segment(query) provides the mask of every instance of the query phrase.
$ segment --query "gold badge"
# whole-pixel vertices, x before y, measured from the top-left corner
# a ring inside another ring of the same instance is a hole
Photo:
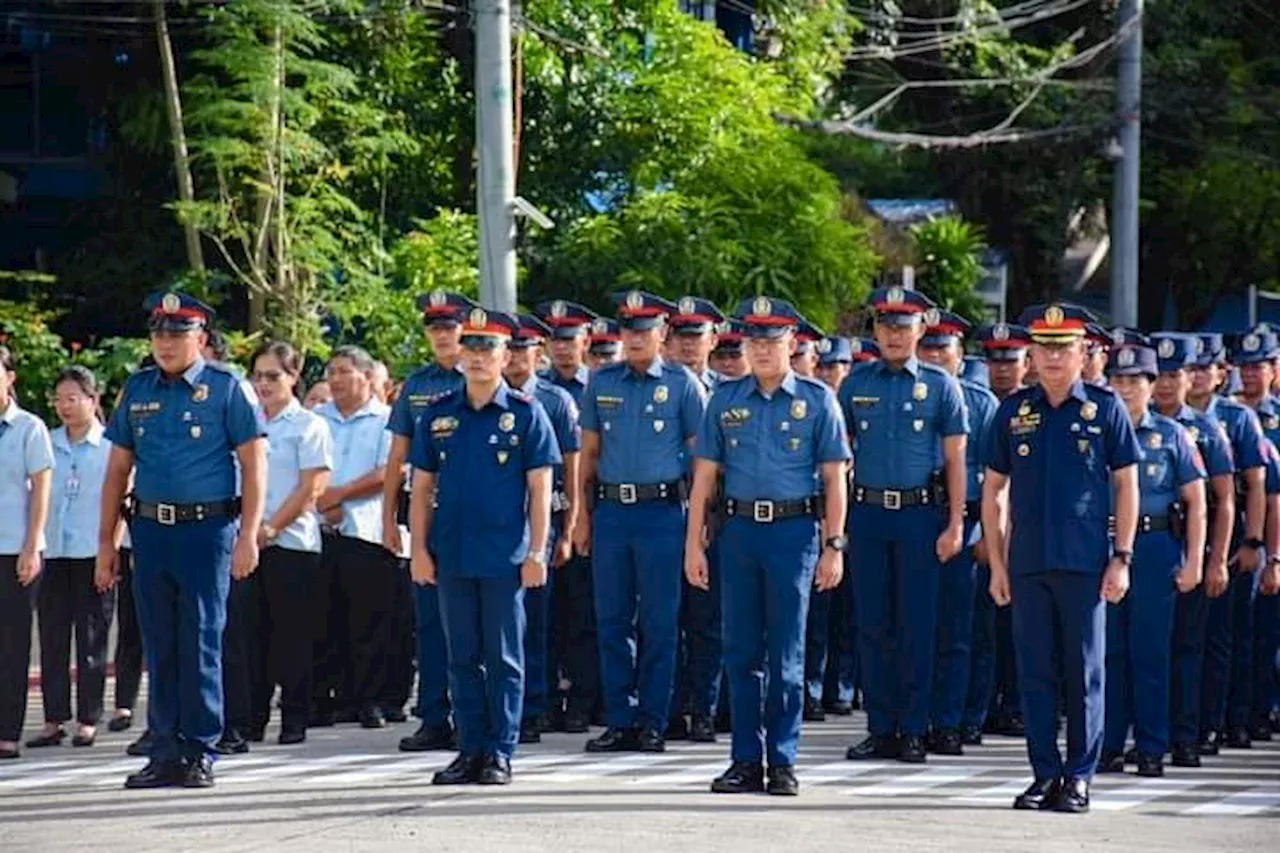
[[[190,433],[191,437],[197,439],[201,437],[202,431],[200,425],[192,425],[190,428]]]
[[[1151,432],[1147,438],[1147,446],[1151,449],[1159,449],[1162,445],[1162,435],[1157,432]]]
[[[468,322],[472,328],[483,329],[488,323],[487,313],[481,308],[475,308],[470,312]]]
[[[655,433],[661,433],[665,426],[665,421],[658,419],[653,422],[653,426]]]
[[[447,306],[447,294],[441,289],[434,289],[429,296],[429,304],[433,307],[438,308]]]
[[[1097,404],[1092,401],[1087,401],[1081,405],[1080,414],[1083,420],[1087,421],[1091,421],[1095,419],[1097,415]]]
[[[1031,453],[1029,445],[1025,443],[1022,443],[1017,446],[1017,454],[1022,457],[1026,457]]]
[[[505,464],[508,461],[509,455],[508,451],[504,450],[499,450],[496,454],[497,461],[501,465]]]
[[[788,446],[790,450],[794,451],[799,449],[801,442],[800,438],[794,438],[794,437],[788,440]]]
[[[175,313],[181,309],[181,299],[177,294],[171,293],[166,293],[161,300],[161,306],[163,311],[170,314]]]
[[[207,384],[201,383],[195,386],[193,391],[192,398],[193,402],[198,403],[206,401],[209,396],[209,388]]]
[[[771,314],[772,306],[771,300],[767,297],[761,296],[755,299],[752,305],[752,313],[758,316],[768,316]]]
[[[806,415],[807,411],[806,401],[801,399],[796,399],[791,403],[790,410],[790,415],[792,419],[797,420],[803,419]]]
[[[509,432],[514,428],[515,422],[515,415],[511,412],[503,412],[498,419],[498,426],[501,431],[505,432]]]
[[[1078,439],[1078,449],[1080,453],[1084,454],[1088,452],[1090,442],[1086,439]]]
[[[1030,414],[1031,408],[1028,401],[1024,400],[1020,404],[1017,410],[1017,416],[1024,417]]]
[[[913,385],[912,393],[913,399],[917,401],[922,401],[926,399],[928,395],[928,387],[926,383],[922,382],[918,382]]]
[[[1065,313],[1061,307],[1057,305],[1049,305],[1044,312],[1044,320],[1047,325],[1053,327],[1059,326],[1065,321]]]
[[[657,385],[654,391],[653,398],[654,402],[659,404],[667,402],[669,398],[669,388],[665,385]]]

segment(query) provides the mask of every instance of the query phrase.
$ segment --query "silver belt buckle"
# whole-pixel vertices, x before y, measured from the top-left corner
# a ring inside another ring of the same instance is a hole
[[[885,490],[883,493],[883,508],[890,510],[900,510],[902,506],[902,492],[898,490]]]
[[[162,525],[171,526],[175,525],[177,521],[176,514],[176,505],[164,503],[158,503],[156,521]]]
[[[637,488],[635,484],[619,484],[619,500],[622,504],[627,505],[637,504],[638,499],[637,492]]]
[[[755,501],[753,504],[753,520],[759,523],[771,523],[774,521],[775,507],[773,501]]]

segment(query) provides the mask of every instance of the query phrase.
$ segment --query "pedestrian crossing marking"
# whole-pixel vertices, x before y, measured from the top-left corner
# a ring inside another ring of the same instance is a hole
[[[1164,797],[1185,792],[1206,784],[1208,780],[1186,779],[1151,778],[1119,788],[1105,790],[1105,795],[1092,797],[1092,807],[1101,811],[1120,811]]]
[[[1184,814],[1204,816],[1243,816],[1256,815],[1280,807],[1280,787],[1267,786],[1255,788],[1229,795],[1219,800],[1203,803],[1186,810]]]
[[[965,781],[982,772],[973,768],[938,768],[911,773],[903,778],[895,778],[864,787],[844,789],[839,793],[862,797],[901,796],[913,794],[954,783]]]
[[[646,786],[688,786],[695,785],[708,786],[711,780],[730,765],[726,758],[716,762],[706,762],[685,767],[677,771],[633,778],[625,780],[624,784]]]
[[[954,796],[950,798],[953,802],[977,805],[1002,804],[1009,805],[1012,800],[1026,789],[1029,783],[1025,779],[1020,781],[1013,781],[981,789],[968,794]]]
[[[657,765],[679,761],[683,757],[676,753],[621,756],[608,760],[593,761],[585,764],[523,774],[523,778],[562,783],[579,782],[602,776],[614,776]]]

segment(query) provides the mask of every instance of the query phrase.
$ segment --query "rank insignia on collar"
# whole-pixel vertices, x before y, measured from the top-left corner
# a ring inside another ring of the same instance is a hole
[[[509,412],[505,412],[499,416],[498,423],[499,429],[504,432],[509,432],[514,428],[515,422],[515,417],[513,413]]]
[[[917,401],[922,401],[926,399],[928,395],[928,387],[926,383],[922,382],[918,382],[913,385],[912,394],[913,398]]]
[[[669,388],[665,385],[659,385],[654,389],[653,399],[655,403],[665,403],[669,398]]]
[[[1151,449],[1159,449],[1162,445],[1162,435],[1157,432],[1153,432],[1147,436],[1147,446]]]
[[[192,396],[193,402],[199,403],[207,400],[209,396],[209,388],[207,384],[199,383],[194,388]]]
[[[807,412],[806,400],[798,399],[792,402],[790,408],[790,415],[792,419],[797,420],[803,419]]]
[[[1087,401],[1081,405],[1080,414],[1083,420],[1090,421],[1094,420],[1097,415],[1097,404],[1092,401]]]

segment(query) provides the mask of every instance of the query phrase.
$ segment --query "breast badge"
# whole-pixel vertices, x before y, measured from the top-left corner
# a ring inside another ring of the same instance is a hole
[[[913,398],[917,401],[922,401],[926,399],[928,395],[928,387],[926,383],[922,382],[918,382],[913,385],[912,394]]]
[[[199,383],[194,388],[192,396],[192,402],[199,403],[206,401],[209,396],[209,388],[207,384]]]
[[[515,415],[511,412],[505,412],[498,418],[498,426],[501,431],[505,432],[509,432],[514,428],[515,422]]]
[[[1087,421],[1091,421],[1096,418],[1098,409],[1096,403],[1092,401],[1087,401],[1081,405],[1080,414],[1083,420]]]
[[[790,410],[790,415],[792,419],[797,420],[803,419],[806,415],[807,411],[806,401],[801,399],[796,399],[791,403]]]
[[[665,385],[658,385],[654,390],[653,398],[654,402],[659,404],[667,402],[669,398],[669,388]]]

